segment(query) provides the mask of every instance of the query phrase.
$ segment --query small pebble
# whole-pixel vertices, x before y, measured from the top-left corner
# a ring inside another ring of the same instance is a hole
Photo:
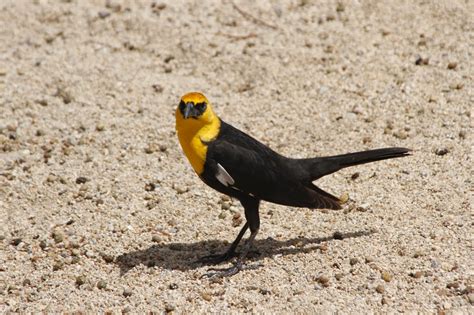
[[[427,57],[424,58],[420,56],[418,56],[415,61],[415,65],[428,65],[429,63],[429,58]]]
[[[18,246],[22,241],[22,239],[20,238],[15,238],[11,240],[10,244],[14,246]]]
[[[62,87],[58,87],[55,96],[61,98],[64,104],[68,104],[72,102],[74,99],[70,92]]]
[[[449,86],[450,89],[453,90],[462,90],[464,88],[464,84],[460,82],[451,83]]]
[[[468,300],[471,305],[474,305],[474,293],[470,293],[469,295],[468,293]]]
[[[162,238],[161,237],[157,235],[153,235],[152,238],[152,242],[159,243],[163,242],[162,241]]]
[[[165,306],[165,311],[168,313],[170,313],[176,310],[176,306],[174,304],[166,303]]]
[[[106,289],[107,285],[106,281],[102,280],[100,280],[99,282],[98,280],[97,287],[99,289]]]
[[[410,277],[411,276],[414,278],[420,278],[422,277],[424,273],[421,271],[417,271],[414,273],[410,273]]]
[[[204,291],[200,293],[201,297],[206,301],[210,302],[212,300],[212,296],[207,292]]]
[[[319,283],[324,287],[328,287],[330,285],[329,282],[330,281],[329,278],[323,275],[318,277],[317,276],[316,281]]]
[[[103,259],[106,263],[112,263],[114,260],[114,256],[110,254],[104,253],[101,254],[101,255]]]
[[[390,282],[392,280],[392,276],[389,272],[383,271],[385,272],[382,272],[381,276],[382,278],[385,282]]]
[[[441,156],[445,155],[450,151],[446,148],[438,148],[435,150],[435,154],[439,156]]]
[[[413,258],[418,258],[423,256],[423,252],[421,251],[416,251],[413,256]]]
[[[31,284],[31,280],[27,278],[23,280],[23,286],[30,286]]]
[[[227,210],[230,209],[231,205],[231,203],[229,202],[223,202],[221,203],[221,207],[223,210]]]
[[[169,288],[170,290],[174,290],[178,289],[178,285],[175,283],[171,283],[170,285],[169,283]]]
[[[377,293],[383,294],[385,291],[385,290],[384,286],[380,284],[381,285],[377,285],[375,289]]]
[[[62,269],[64,265],[64,263],[60,261],[59,261],[55,263],[54,262],[52,269],[54,270],[52,271],[57,271]]]
[[[344,239],[344,236],[342,232],[338,231],[337,231],[333,233],[333,238],[336,240],[340,240]]]
[[[184,187],[180,185],[174,184],[176,185],[173,185],[174,190],[179,194],[182,194],[187,192],[188,191],[188,187]]]
[[[86,277],[83,275],[76,277],[76,281],[75,282],[77,286],[81,286],[81,285],[85,284],[86,280]]]
[[[105,7],[113,11],[114,12],[118,12],[122,10],[122,5],[116,1],[108,0],[107,0],[105,4]]]
[[[455,70],[456,69],[458,64],[456,63],[458,62],[449,62],[447,66],[447,69],[451,70]]]
[[[400,130],[393,132],[393,136],[398,139],[402,139],[403,140],[408,138],[408,135],[406,131],[402,130]]]
[[[145,185],[145,191],[154,191],[156,187],[157,186],[153,183],[148,183],[146,184]]]
[[[357,258],[351,258],[349,262],[351,266],[356,265],[359,261],[359,259]]]
[[[130,297],[132,294],[133,293],[131,289],[127,288],[125,290],[124,288],[122,295],[125,297]]]
[[[153,153],[158,151],[158,149],[159,149],[157,145],[153,143],[149,143],[147,146],[146,148],[145,146],[144,152],[147,154],[153,154]]]
[[[42,106],[44,106],[44,107],[48,105],[48,104],[47,100],[43,99],[39,99],[41,100],[38,100],[35,102]]]
[[[156,93],[162,93],[164,89],[163,86],[162,86],[159,84],[153,84],[152,87]]]
[[[367,211],[367,207],[363,205],[359,205],[361,206],[357,206],[355,210],[359,212],[365,212]]]
[[[146,205],[147,209],[151,210],[152,209],[156,207],[159,203],[161,201],[157,200],[152,200],[148,201]]]
[[[154,10],[155,11],[160,11],[165,9],[167,5],[164,3],[157,3],[153,2],[151,6]]]
[[[340,273],[339,273],[335,274],[336,281],[337,279],[338,281],[342,279],[344,276],[344,274]]]
[[[110,12],[106,11],[99,11],[98,16],[102,19],[104,19],[110,16],[111,14]]]
[[[232,226],[235,227],[240,226],[243,220],[240,213],[238,213],[238,212],[234,214],[232,220]]]
[[[75,184],[83,184],[89,181],[89,179],[85,177],[81,176],[80,176],[78,177],[77,177],[75,182],[77,183]]]
[[[346,192],[345,192],[338,198],[340,199],[340,203],[343,204],[347,203],[349,200],[349,194]]]
[[[225,201],[232,202],[232,198],[226,195],[222,195],[220,199],[221,201]]]
[[[105,125],[102,123],[98,123],[96,126],[96,130],[98,131],[102,131],[105,130]]]
[[[45,240],[41,240],[39,244],[40,248],[43,250],[45,250],[46,249],[48,245],[46,241]]]
[[[52,236],[52,237],[56,243],[60,243],[64,241],[64,234],[60,231],[53,231]]]
[[[452,282],[448,283],[446,287],[449,289],[455,289],[459,288],[460,285],[459,282]]]
[[[167,63],[169,63],[171,61],[175,59],[176,58],[172,55],[168,55],[164,58],[164,62]]]

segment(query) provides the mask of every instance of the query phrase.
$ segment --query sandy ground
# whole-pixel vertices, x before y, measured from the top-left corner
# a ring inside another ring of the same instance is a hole
[[[0,13],[0,312],[110,311],[115,312],[252,312],[256,313],[371,312],[406,311],[474,313],[472,119],[474,59],[474,1],[205,1],[201,2],[1,0]],[[174,129],[174,109],[183,93],[194,90],[204,91],[221,117],[286,155],[303,158],[388,146],[404,146],[414,149],[414,156],[346,169],[317,182],[336,196],[348,191],[351,202],[341,211],[313,211],[263,203],[261,210],[262,225],[251,261],[265,266],[215,283],[201,277],[209,267],[194,262],[200,256],[224,250],[243,224],[239,203],[228,200],[204,185],[192,171],[179,146]]]

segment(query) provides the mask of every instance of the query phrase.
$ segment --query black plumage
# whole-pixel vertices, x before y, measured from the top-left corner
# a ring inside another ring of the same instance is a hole
[[[207,143],[208,149],[203,173],[199,176],[205,183],[216,190],[239,200],[244,208],[247,221],[234,242],[226,253],[220,256],[207,256],[211,262],[219,262],[235,256],[235,250],[246,230],[250,227],[251,236],[236,266],[226,271],[229,275],[235,273],[242,268],[241,260],[244,259],[250,245],[258,231],[260,223],[258,209],[261,200],[283,205],[298,207],[340,209],[341,205],[339,199],[317,187],[312,182],[317,179],[346,167],[387,159],[401,157],[409,155],[410,149],[396,147],[372,150],[333,156],[304,159],[294,159],[283,156],[241,131],[222,121],[218,137]],[[225,185],[216,176],[219,172],[218,164],[224,168],[234,181],[233,185]]]

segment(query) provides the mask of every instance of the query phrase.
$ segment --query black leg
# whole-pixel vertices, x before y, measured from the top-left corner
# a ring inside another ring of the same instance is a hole
[[[251,266],[245,266],[243,263],[247,255],[258,232],[260,226],[259,211],[259,202],[261,201],[252,197],[244,198],[243,197],[240,201],[243,206],[245,210],[245,215],[247,221],[243,228],[229,250],[235,245],[234,250],[238,243],[243,235],[242,230],[250,228],[251,234],[245,245],[243,250],[241,254],[238,258],[233,267],[225,269],[209,269],[217,272],[207,273],[206,276],[211,277],[222,277],[235,275],[237,273],[241,270],[246,269],[254,269],[259,267],[261,265]]]
[[[210,255],[203,257],[198,260],[198,262],[205,263],[214,264],[218,264],[225,261],[229,260],[236,256],[236,254],[235,250],[240,242],[243,236],[247,230],[249,226],[249,222],[246,222],[240,231],[238,235],[226,252],[224,254]]]
[[[247,200],[241,200],[241,204],[242,204],[245,210],[245,215],[247,222],[245,223],[249,225],[251,234],[249,238],[244,246],[244,249],[238,260],[238,261],[243,262],[247,255],[257,234],[259,230],[260,225],[259,210],[259,200],[252,198]]]

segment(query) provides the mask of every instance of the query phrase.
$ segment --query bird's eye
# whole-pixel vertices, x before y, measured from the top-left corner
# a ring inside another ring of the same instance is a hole
[[[183,100],[181,100],[179,106],[180,111],[184,111],[186,105],[185,104]]]
[[[196,104],[196,109],[201,113],[203,113],[205,111],[206,107],[206,103],[204,102]]]

